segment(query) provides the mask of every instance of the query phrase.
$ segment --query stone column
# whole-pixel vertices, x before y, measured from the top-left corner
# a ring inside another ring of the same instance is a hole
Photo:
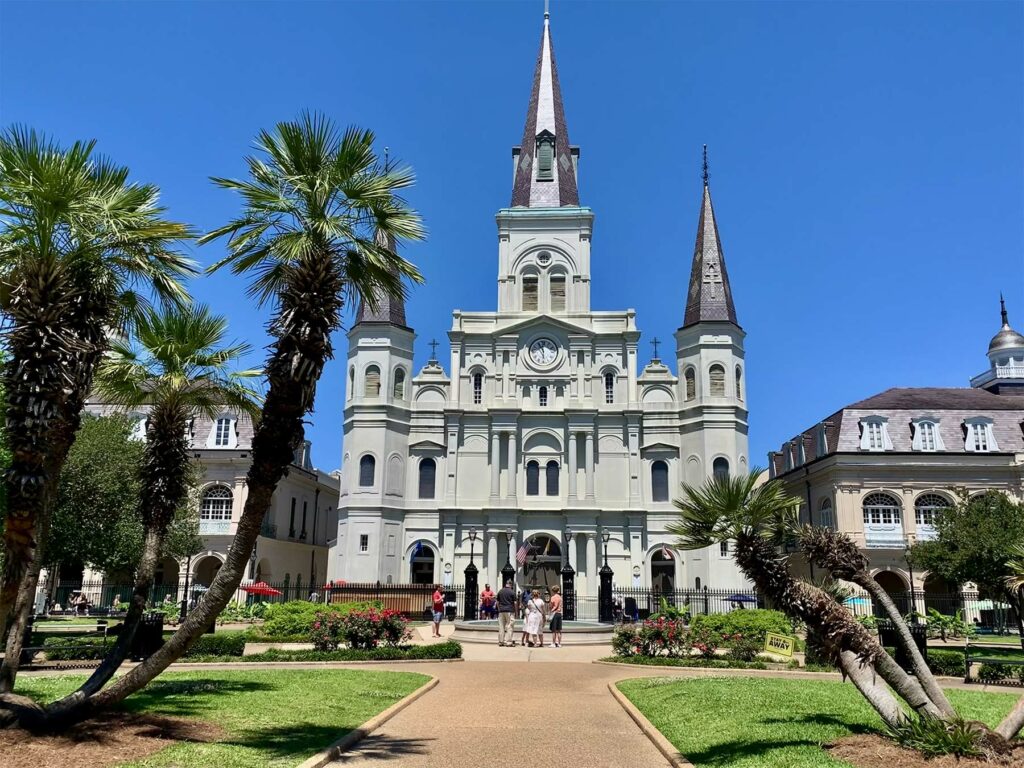
[[[490,463],[491,479],[490,498],[497,500],[499,493],[500,461],[500,432],[493,429],[491,439],[491,454]]]
[[[585,460],[586,482],[586,500],[592,500],[595,498],[594,475],[595,465],[594,452],[594,430],[592,429],[585,433]]]
[[[514,501],[517,496],[517,472],[518,466],[517,435],[515,430],[508,432],[508,460],[509,464],[508,471],[508,498]]]
[[[586,594],[590,597],[595,597],[597,594],[597,533],[587,533],[583,534],[586,538]]]
[[[499,553],[498,532],[495,530],[488,530],[486,536],[486,542],[487,546],[485,583],[490,583],[496,592],[498,586],[497,582],[500,581],[499,565],[498,561]]]
[[[575,501],[577,497],[577,473],[578,475],[577,460],[578,455],[577,446],[577,436],[575,431],[570,429],[568,440],[568,464],[569,472],[568,497],[570,502]]]

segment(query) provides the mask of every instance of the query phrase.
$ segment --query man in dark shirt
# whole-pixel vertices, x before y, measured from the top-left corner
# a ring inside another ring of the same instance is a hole
[[[512,587],[512,582],[508,581],[497,594],[498,623],[499,635],[499,646],[515,646],[513,635],[517,597]]]

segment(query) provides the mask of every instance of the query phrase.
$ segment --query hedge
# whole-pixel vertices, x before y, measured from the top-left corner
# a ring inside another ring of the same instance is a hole
[[[770,632],[789,636],[793,634],[791,621],[782,612],[763,609],[744,609],[722,614],[699,614],[692,617],[691,626],[694,630],[706,628],[716,634],[723,635],[739,634],[752,637],[763,643],[766,634]],[[727,646],[729,642],[722,642],[723,646]]]
[[[965,674],[965,656],[962,650],[946,650],[929,648],[927,652],[927,664],[933,674],[963,678]]]
[[[78,638],[49,638],[44,642],[43,647],[48,660],[102,660],[117,638],[81,637]],[[185,658],[214,655],[219,656],[241,657],[243,653],[246,640],[245,632],[224,632],[200,636],[188,651],[184,654]]]
[[[632,656],[628,657],[607,657],[601,661],[647,666],[698,667],[720,669],[768,669],[767,665],[761,661],[743,662],[724,658],[712,659],[671,657],[659,656],[651,657],[645,656]]]
[[[271,649],[262,653],[238,658],[232,657],[208,656],[192,660],[201,663],[210,663],[238,661],[245,663],[278,662],[327,662],[429,660],[457,659],[462,657],[462,647],[458,642],[448,641],[442,643],[420,646],[381,647],[367,650],[340,649],[335,651],[323,652],[312,650],[289,650]]]
[[[301,637],[301,641],[308,642],[310,628],[317,612],[327,611],[344,615],[354,610],[363,610],[373,607],[380,607],[380,602],[353,602],[334,604],[315,603],[305,600],[295,600],[282,603],[267,604],[263,625],[254,632],[254,636],[283,637]]]

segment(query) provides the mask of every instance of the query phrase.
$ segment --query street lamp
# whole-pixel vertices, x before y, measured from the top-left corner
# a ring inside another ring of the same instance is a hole
[[[506,535],[507,547],[506,558],[506,562],[501,571],[502,579],[502,587],[506,584],[514,581],[516,569],[511,564],[511,540],[513,533],[513,528],[506,528]]]
[[[477,532],[475,528],[469,531],[469,536],[471,543],[471,559],[464,572],[465,579],[464,612],[464,618],[467,620],[474,620],[478,617],[476,613],[477,605],[478,570],[474,562],[474,547],[477,536]]]
[[[604,531],[602,534],[602,538],[604,545],[604,563],[603,568],[608,568],[607,557],[607,546],[609,542],[610,538],[610,532]]]
[[[575,572],[571,565],[571,560],[569,556],[569,552],[573,537],[573,530],[566,525],[565,532],[565,563],[561,570],[563,601],[563,613],[566,621],[574,621],[576,617],[576,606],[574,582]]]
[[[604,546],[604,563],[599,572],[599,621],[611,623],[614,619],[614,610],[612,596],[612,582],[613,572],[607,561],[607,546],[610,539],[610,531],[604,530],[601,535]]]
[[[471,543],[471,566],[474,562],[474,548],[475,542],[477,538],[477,532],[475,528],[469,531],[469,536]]]
[[[186,570],[184,586],[184,594],[180,605],[179,622],[185,621],[189,597],[188,596],[190,585],[190,578],[192,554],[189,554],[187,558]]]
[[[910,586],[910,606],[911,620],[913,624],[917,625],[916,608],[916,604],[913,567],[912,562],[912,551],[910,546],[906,546],[904,551],[906,561],[908,565]]]

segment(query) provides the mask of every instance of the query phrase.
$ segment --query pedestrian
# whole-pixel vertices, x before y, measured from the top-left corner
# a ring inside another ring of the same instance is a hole
[[[433,638],[441,638],[440,627],[441,621],[443,620],[445,603],[441,584],[437,585],[432,597],[433,629]]]
[[[542,637],[542,630],[545,606],[539,591],[535,589],[531,594],[531,598],[526,607],[526,618],[524,624],[524,632],[528,637],[528,643],[529,647],[537,647],[540,642],[537,637]]]
[[[496,597],[497,607],[499,638],[499,647],[515,646],[514,635],[514,625],[517,599],[516,594],[512,587],[512,582],[508,580],[503,588],[499,590]]]
[[[480,600],[481,618],[494,618],[495,610],[495,594],[492,590],[490,584],[485,584],[485,588],[481,593]]]
[[[562,610],[563,600],[558,586],[551,587],[551,595],[549,607],[550,615],[550,620],[549,625],[552,635],[552,640],[551,647],[560,647],[562,640]]]
[[[529,588],[524,587],[520,597],[520,616],[523,621],[523,628],[521,640],[521,645],[526,645],[529,641],[529,635],[527,629],[526,621],[528,613],[528,606],[532,596]]]

